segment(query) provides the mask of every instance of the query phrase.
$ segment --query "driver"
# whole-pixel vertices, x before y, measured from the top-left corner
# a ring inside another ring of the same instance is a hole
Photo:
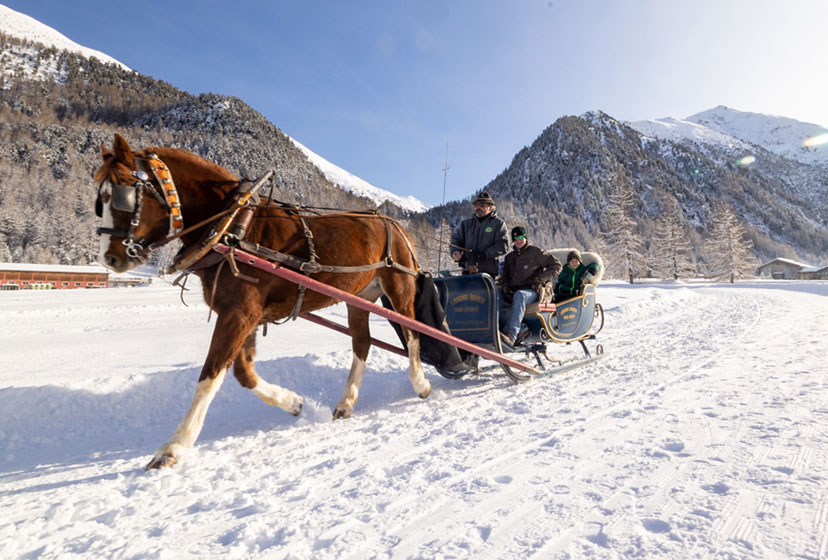
[[[494,278],[498,273],[499,257],[507,252],[508,247],[507,232],[505,224],[496,214],[494,200],[487,192],[483,192],[473,201],[474,215],[461,222],[451,235],[452,257],[463,269],[464,274],[487,273]],[[466,252],[461,252],[458,248],[464,248]]]

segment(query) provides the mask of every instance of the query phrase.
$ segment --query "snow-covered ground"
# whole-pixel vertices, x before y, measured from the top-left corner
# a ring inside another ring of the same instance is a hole
[[[413,395],[402,358],[374,349],[354,416],[344,421],[329,421],[350,365],[349,341],[341,335],[301,321],[273,328],[259,343],[258,369],[264,378],[303,394],[306,407],[297,419],[267,406],[229,377],[211,407],[200,439],[178,467],[152,472],[142,470],[155,448],[169,437],[189,405],[212,327],[197,293],[186,294],[187,308],[170,286],[94,291],[0,292],[0,558],[528,558],[828,558],[828,379],[825,352],[828,335],[828,282],[764,283],[734,285],[604,284],[598,290],[608,318],[601,340],[608,353],[601,363],[559,376],[515,386],[498,369],[454,382],[427,371],[434,390],[424,402]],[[379,318],[373,324],[375,335],[393,341],[391,329]],[[554,346],[555,356],[575,355],[576,347]],[[326,316],[343,321],[344,309],[335,306]]]

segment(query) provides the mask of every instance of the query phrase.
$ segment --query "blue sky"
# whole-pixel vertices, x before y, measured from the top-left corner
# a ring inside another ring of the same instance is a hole
[[[3,4],[49,25],[79,44],[105,52],[134,69],[194,94],[209,92],[238,96],[285,132],[320,155],[377,186],[401,195],[413,195],[432,205],[441,202],[447,141],[452,143],[454,155],[447,177],[446,200],[460,199],[483,187],[510,163],[513,156],[559,117],[599,109],[621,120],[687,116],[720,105],[828,125],[826,34],[828,3],[822,0],[336,0],[235,0],[147,0],[137,3],[94,0],[0,0]]]

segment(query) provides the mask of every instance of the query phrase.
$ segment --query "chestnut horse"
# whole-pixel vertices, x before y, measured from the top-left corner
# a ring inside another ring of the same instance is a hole
[[[96,209],[103,222],[98,231],[100,238],[100,262],[114,271],[123,272],[135,267],[158,244],[169,238],[170,232],[192,227],[221,213],[238,198],[239,179],[223,168],[184,150],[158,147],[133,152],[121,135],[115,135],[112,151],[102,146],[102,164],[94,176],[99,185]],[[333,298],[308,290],[301,300],[301,310],[294,309],[298,296],[298,285],[240,263],[236,275],[232,266],[210,265],[193,272],[201,279],[206,302],[218,316],[207,356],[200,374],[192,404],[171,438],[158,449],[146,469],[173,466],[195,442],[202,428],[206,413],[230,365],[238,381],[269,405],[277,406],[295,416],[301,413],[303,399],[294,392],[260,379],[253,367],[257,327],[290,316],[297,311],[308,312],[338,303]],[[312,241],[320,265],[361,266],[383,261],[390,255],[395,262],[415,271],[418,267],[410,240],[398,224],[378,215],[341,213],[300,217],[297,211],[267,202],[256,207],[244,240],[306,261],[311,254],[305,225],[312,233]],[[345,273],[321,272],[312,275],[315,279],[373,302],[384,293],[398,312],[414,319],[415,277],[396,268],[382,267],[366,271]],[[343,396],[334,409],[333,419],[349,417],[356,403],[370,346],[369,312],[348,305],[348,323],[352,336],[353,359]],[[416,394],[425,399],[431,390],[420,363],[418,333],[403,327],[409,351],[409,378]],[[209,228],[216,226],[214,221],[194,230],[180,232],[184,252],[202,242]],[[156,173],[147,173],[147,159],[162,161],[172,181]],[[174,187],[165,194],[168,182]]]

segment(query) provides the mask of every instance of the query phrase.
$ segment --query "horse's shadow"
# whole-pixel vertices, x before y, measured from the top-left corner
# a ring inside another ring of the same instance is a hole
[[[137,469],[173,432],[190,405],[200,369],[191,367],[173,371],[151,373],[122,391],[108,392],[52,386],[0,388],[0,457],[0,482],[36,477],[45,472],[53,473],[95,463],[135,459]],[[240,387],[230,372],[208,411],[204,427],[197,445],[258,431],[288,430],[310,424],[331,421],[333,409],[341,396],[348,373],[347,369],[318,363],[316,355],[257,362],[257,370],[264,379],[299,393],[304,399],[303,413],[298,417],[292,417],[282,410],[266,405],[248,390]],[[420,400],[413,394],[406,368],[395,369],[387,367],[372,370],[370,363],[354,415],[384,408],[398,410]],[[429,376],[433,386],[449,391],[469,384],[442,379],[435,374]]]

